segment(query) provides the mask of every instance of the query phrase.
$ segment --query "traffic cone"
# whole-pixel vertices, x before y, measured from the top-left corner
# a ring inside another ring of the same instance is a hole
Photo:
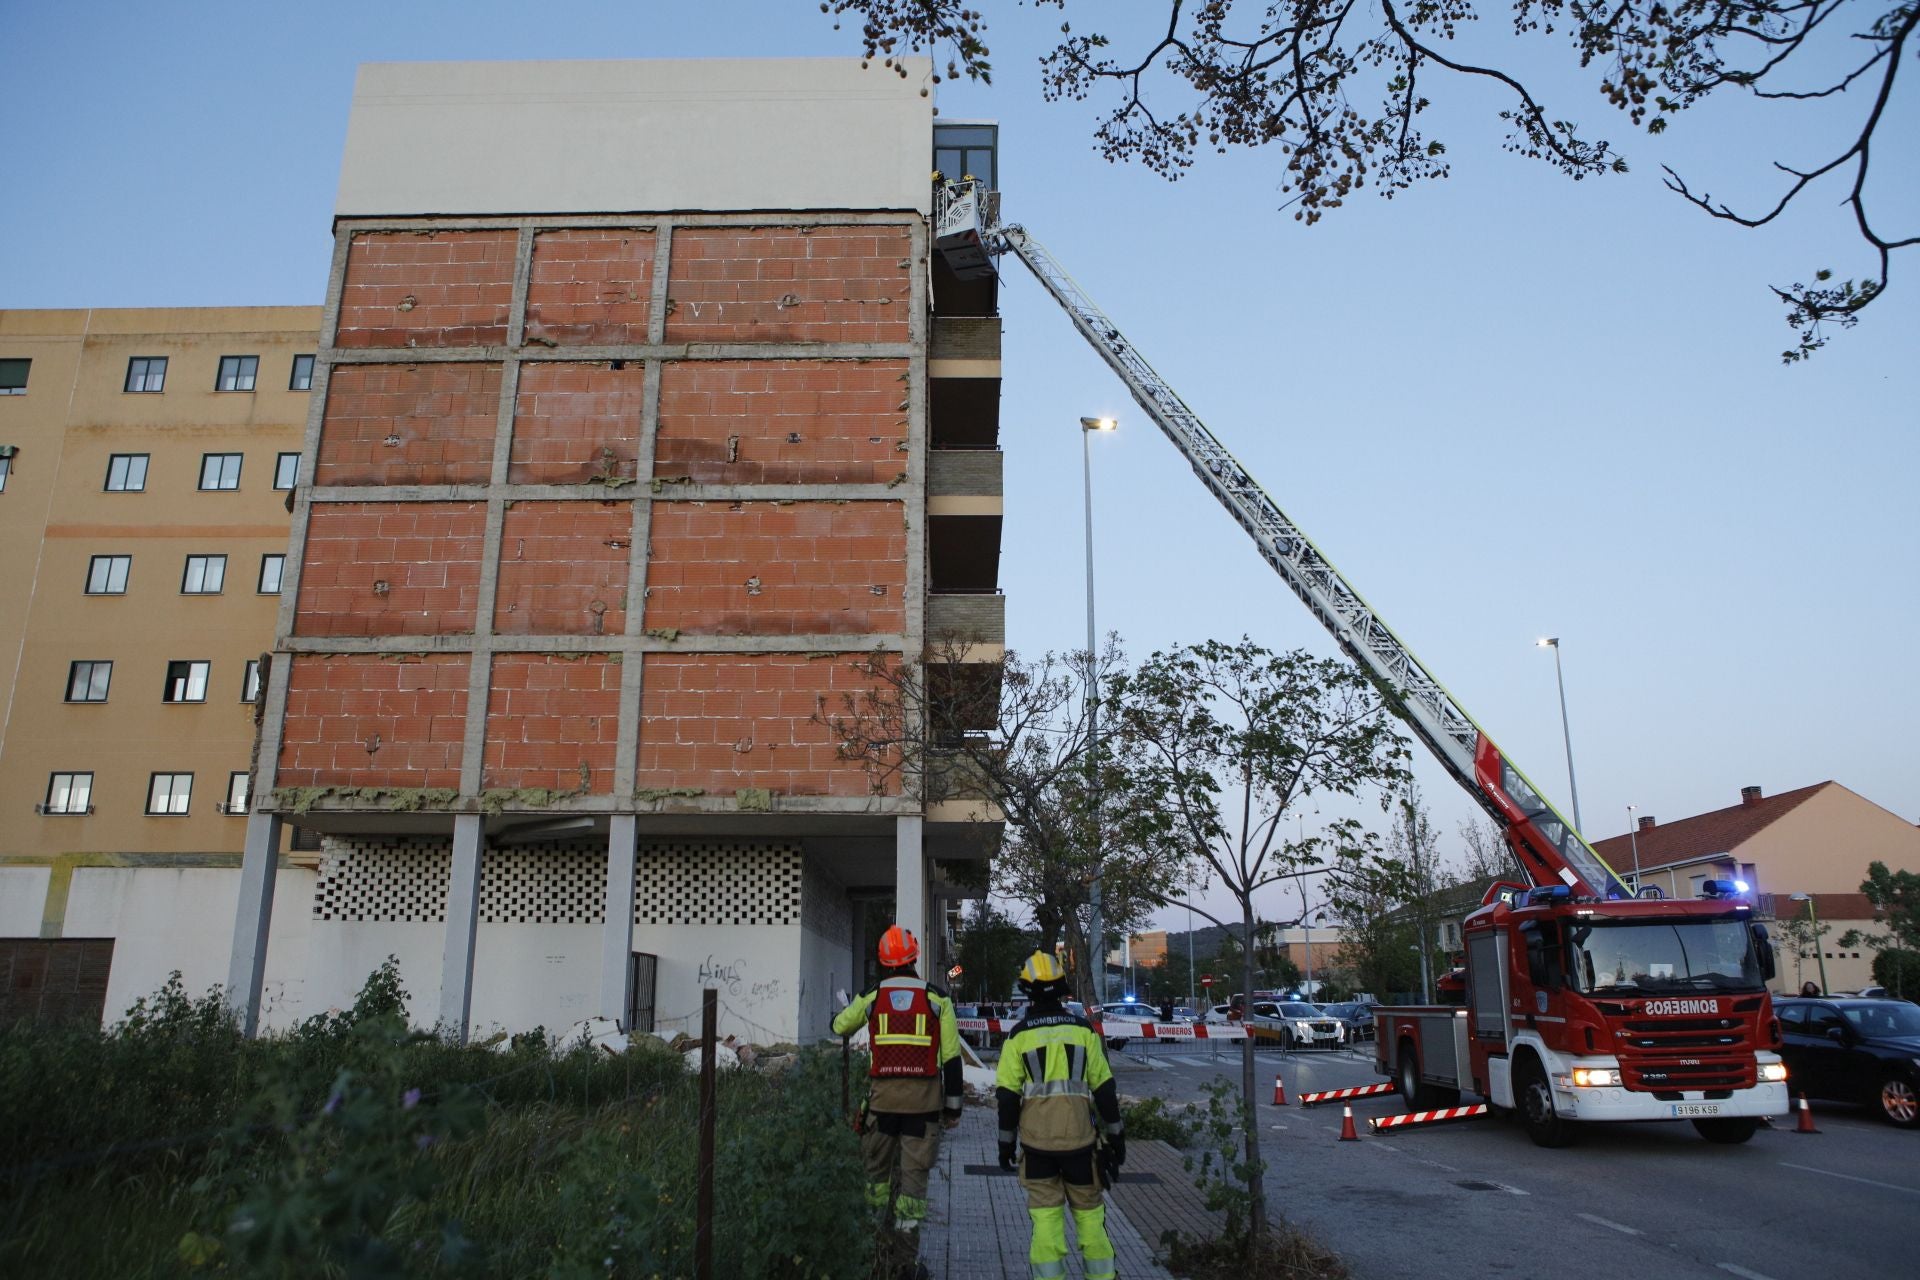
[[[1342,1131],[1338,1141],[1359,1141],[1355,1127],[1351,1105],[1347,1104],[1343,1108],[1343,1116]]]
[[[1277,1106],[1288,1106],[1282,1077],[1276,1073],[1274,1088],[1274,1093],[1272,1105]]]
[[[1814,1123],[1805,1093],[1800,1096],[1798,1112],[1798,1121],[1795,1132],[1802,1134],[1816,1134],[1820,1132]]]

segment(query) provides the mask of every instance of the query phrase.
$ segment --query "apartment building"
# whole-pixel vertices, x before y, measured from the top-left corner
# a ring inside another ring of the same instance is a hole
[[[102,1010],[111,971],[125,976],[111,995],[124,1000],[149,989],[150,960],[175,948],[175,906],[224,889],[229,908],[235,899],[263,652],[270,648],[315,365],[319,307],[0,311],[0,547],[0,836],[0,1014]],[[117,938],[135,950],[115,957]]]
[[[398,955],[420,1019],[453,1029],[562,1027],[593,1014],[646,1030],[681,1028],[717,986],[726,1031],[763,1042],[824,1035],[836,991],[860,983],[874,930],[897,917],[926,938],[950,892],[938,863],[987,856],[996,827],[975,805],[928,798],[844,747],[827,720],[888,670],[917,664],[935,633],[964,630],[983,666],[999,647],[998,323],[991,275],[962,282],[929,249],[930,157],[945,142],[992,163],[991,126],[939,135],[924,61],[899,76],[839,60],[386,65],[362,67],[350,119],[313,393],[295,497],[229,977],[246,1019],[340,1003],[384,956]],[[320,839],[314,878],[287,894],[274,853],[289,825]]]

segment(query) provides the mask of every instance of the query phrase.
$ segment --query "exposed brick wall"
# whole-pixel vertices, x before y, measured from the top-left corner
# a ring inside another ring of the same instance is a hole
[[[664,364],[654,475],[691,478],[702,483],[871,483],[892,481],[906,472],[908,364],[903,360],[801,361],[732,362],[684,361]]]
[[[853,667],[862,655],[733,654],[651,653],[644,658],[637,788],[697,787],[722,796],[743,788],[763,788],[787,796],[866,796],[875,785],[859,762],[842,758],[832,731],[812,717],[838,713],[845,695],[871,686]],[[884,789],[897,793],[897,782],[888,782]]]
[[[645,626],[695,633],[740,634],[891,634],[904,630],[906,543],[902,503],[842,502],[655,502],[652,513]]]
[[[519,502],[505,511],[493,628],[497,634],[541,634],[618,635],[624,631],[633,512],[631,502]]]
[[[372,232],[355,235],[349,250],[334,345],[345,348],[426,346],[435,347],[497,344],[506,341],[517,240],[514,230],[491,231]]]
[[[92,1024],[97,1027],[102,1021],[114,947],[114,939],[64,939],[0,938],[0,1027],[16,1021]]]
[[[673,233],[666,338],[670,342],[902,342],[909,339],[913,273],[911,239],[905,226],[834,226],[807,228],[747,227],[683,228]]]
[[[542,788],[567,792],[580,786],[582,764],[589,770],[589,793],[610,793],[618,733],[622,665],[609,655],[503,654],[494,657],[483,762],[483,788]]]
[[[482,484],[490,479],[501,387],[501,367],[495,364],[433,363],[404,365],[339,365],[330,374],[315,481],[319,485]]]
[[[647,342],[655,236],[651,231],[574,229],[542,232],[535,237],[527,300],[526,332],[529,339],[566,344],[620,345]]]
[[[312,507],[300,580],[295,626],[295,634],[347,636],[452,634],[470,633],[474,629],[485,515],[484,503],[325,503]]]
[[[358,655],[294,655],[290,662],[285,723],[276,779],[278,787],[371,786],[414,788],[458,788],[465,725],[469,660],[463,653],[412,656]]]
[[[543,362],[523,364],[519,373],[508,481],[518,484],[576,484],[607,473],[633,480],[645,402],[645,365],[637,362],[615,369],[604,363]]]

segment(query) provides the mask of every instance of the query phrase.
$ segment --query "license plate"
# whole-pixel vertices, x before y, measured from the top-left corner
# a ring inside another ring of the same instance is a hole
[[[1675,1118],[1716,1116],[1720,1114],[1721,1106],[1717,1103],[1682,1103],[1673,1105],[1672,1114]]]

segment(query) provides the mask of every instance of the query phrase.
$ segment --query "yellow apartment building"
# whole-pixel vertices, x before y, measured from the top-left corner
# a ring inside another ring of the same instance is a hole
[[[57,1007],[76,998],[99,1014],[116,935],[162,930],[169,922],[126,900],[132,879],[113,870],[175,868],[188,895],[197,891],[193,871],[220,868],[227,881],[242,849],[260,655],[271,648],[321,315],[318,307],[0,311],[0,547],[0,785],[0,968],[10,980],[2,1000]]]

